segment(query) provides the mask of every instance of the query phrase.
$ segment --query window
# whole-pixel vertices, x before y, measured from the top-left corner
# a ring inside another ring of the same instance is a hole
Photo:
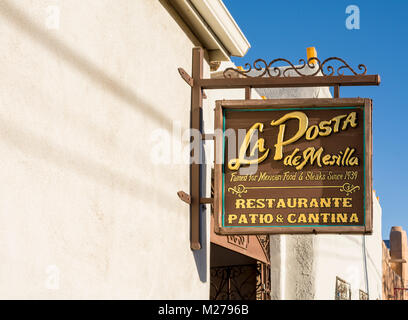
[[[338,277],[336,277],[336,285],[335,300],[351,300],[351,288],[350,284],[346,282]]]
[[[359,300],[369,300],[369,298],[368,293],[365,292],[361,290],[359,290]]]

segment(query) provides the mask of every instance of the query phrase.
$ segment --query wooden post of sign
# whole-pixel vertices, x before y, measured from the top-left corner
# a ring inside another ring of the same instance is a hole
[[[247,100],[251,99],[251,87],[245,87],[245,100]]]
[[[339,98],[339,87],[340,87],[339,85],[335,85],[334,88],[334,97],[332,98]]]
[[[190,166],[190,194],[191,198],[190,211],[190,245],[192,250],[197,250],[201,249],[200,236],[200,209],[201,187],[201,157],[202,159],[201,150],[201,142],[199,148],[193,149],[191,156],[199,162],[197,163],[193,161]],[[203,58],[204,52],[201,47],[193,48],[192,65],[192,71],[193,85],[191,89],[191,128],[202,132],[202,89],[199,83],[196,79],[202,79],[203,75]],[[193,153],[198,151],[198,155]]]

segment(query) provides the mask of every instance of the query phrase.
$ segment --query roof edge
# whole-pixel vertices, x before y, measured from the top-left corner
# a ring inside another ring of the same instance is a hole
[[[229,11],[221,0],[189,0],[195,7],[221,41],[226,49],[228,50],[231,55],[241,57],[245,55],[250,48],[250,44]]]
[[[210,59],[218,61],[228,61],[231,56],[244,56],[251,46],[233,18],[221,0],[166,0],[173,6],[184,21],[203,46],[210,54]]]

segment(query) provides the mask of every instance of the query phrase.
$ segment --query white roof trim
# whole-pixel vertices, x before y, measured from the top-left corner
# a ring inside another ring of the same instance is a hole
[[[211,60],[229,60],[229,56],[244,56],[250,47],[249,43],[221,0],[170,0],[170,2],[204,47],[209,52]]]
[[[245,55],[251,46],[248,41],[224,4],[221,0],[190,0],[195,7],[221,41],[226,49],[228,50],[231,55],[241,57]]]

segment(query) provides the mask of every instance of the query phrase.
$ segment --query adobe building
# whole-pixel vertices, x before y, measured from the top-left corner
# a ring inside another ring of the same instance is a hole
[[[393,226],[390,232],[390,239],[383,242],[383,300],[404,300],[408,299],[408,268],[407,264],[408,254],[407,232],[400,226]]]

